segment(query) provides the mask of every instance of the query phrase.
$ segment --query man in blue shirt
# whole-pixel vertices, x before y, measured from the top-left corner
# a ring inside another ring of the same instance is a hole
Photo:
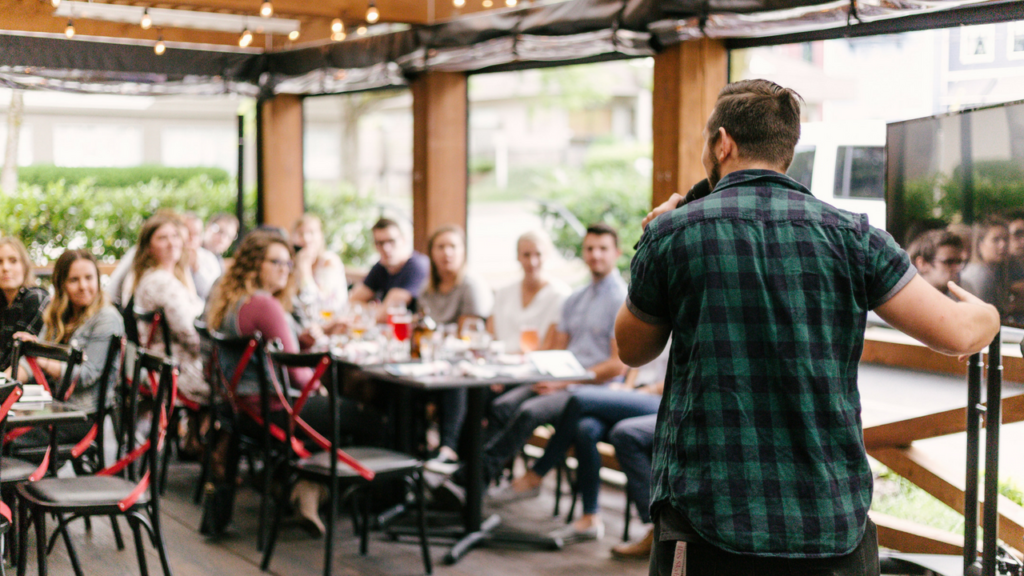
[[[354,303],[365,303],[375,299],[383,302],[382,311],[394,306],[408,306],[412,299],[418,295],[426,280],[429,270],[429,261],[427,257],[411,249],[408,239],[398,223],[390,218],[380,218],[372,228],[375,248],[379,256],[379,261],[372,267],[363,281],[354,287],[350,295],[350,301]]]
[[[593,378],[578,384],[603,384],[621,377],[627,368],[619,359],[614,334],[615,313],[626,297],[626,286],[617,269],[616,262],[621,254],[616,230],[600,222],[589,227],[583,241],[583,258],[591,273],[591,282],[573,293],[564,303],[560,323],[546,339],[543,349],[553,350],[562,349],[571,351],[585,368],[594,374]],[[497,477],[505,463],[515,456],[530,437],[537,426],[557,423],[570,397],[566,389],[570,382],[540,382],[529,386],[521,386],[503,394],[492,405],[491,425],[499,432],[485,445],[484,464],[485,480]],[[511,488],[496,495],[495,501],[508,501],[537,494],[537,490],[514,494]]]

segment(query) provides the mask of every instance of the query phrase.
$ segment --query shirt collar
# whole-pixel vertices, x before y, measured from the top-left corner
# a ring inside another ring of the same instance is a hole
[[[596,282],[592,280],[590,286],[596,291],[600,291],[607,287],[615,284],[615,279],[618,275],[617,270],[613,270],[603,278]]]
[[[784,187],[810,195],[812,194],[806,187],[784,174],[770,170],[760,169],[737,170],[728,174],[719,181],[712,193],[717,193],[728,188],[765,184]]]

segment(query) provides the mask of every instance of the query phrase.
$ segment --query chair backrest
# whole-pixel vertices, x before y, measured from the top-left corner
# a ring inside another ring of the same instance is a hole
[[[132,343],[145,348],[152,348],[155,334],[159,332],[163,341],[164,347],[164,354],[169,357],[173,356],[171,345],[171,331],[163,309],[159,308],[148,312],[143,312],[133,309],[132,313],[135,318],[136,323],[141,322],[148,324],[150,328],[148,332],[144,332],[138,333],[138,341]]]
[[[177,366],[173,360],[165,356],[143,349],[136,351],[135,369],[129,394],[129,408],[124,417],[127,430],[136,430],[138,423],[140,398],[151,398],[142,394],[142,383],[149,380],[143,378],[143,370],[157,375],[156,390],[152,391],[152,418],[148,438],[148,442],[137,448],[134,434],[128,434],[126,439],[129,456],[136,454],[135,458],[142,458],[142,466],[127,465],[129,479],[135,480],[148,475],[152,497],[156,499],[161,475],[157,473],[159,464],[162,460],[162,452],[166,449],[164,439],[174,405],[177,381]]]
[[[13,405],[22,394],[22,385],[16,382],[8,382],[0,386],[0,437],[6,434],[6,419]],[[0,500],[0,516],[2,516],[10,523],[11,517],[10,509]],[[2,483],[2,476],[0,476],[0,483]],[[2,452],[0,452],[0,458],[2,458]],[[0,464],[0,470],[2,470],[2,464]]]
[[[121,380],[118,376],[122,366],[122,357],[125,352],[126,338],[120,335],[113,335],[110,340],[106,360],[97,384],[97,399],[96,414],[94,422],[96,427],[95,437],[99,463],[103,462],[105,446],[104,424],[108,415],[112,416],[115,430],[119,430],[121,426],[120,406],[115,401],[117,385]],[[116,438],[121,438],[121,434],[115,434]]]
[[[60,381],[51,386],[42,372],[33,368],[34,377],[41,381],[36,383],[50,388],[52,396],[56,399],[65,399],[72,390],[74,368],[80,364],[83,358],[83,352],[79,349],[71,346],[40,342],[34,342],[15,340],[12,353],[12,366],[17,366],[22,357],[29,359],[44,358],[66,363],[64,372]]]

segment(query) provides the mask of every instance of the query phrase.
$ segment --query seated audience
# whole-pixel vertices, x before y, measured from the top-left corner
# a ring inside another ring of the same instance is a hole
[[[551,535],[567,541],[598,539],[603,536],[603,523],[598,513],[598,496],[600,485],[601,456],[598,450],[598,442],[608,440],[609,430],[624,420],[657,414],[668,361],[667,348],[658,358],[641,369],[643,373],[627,383],[630,388],[594,387],[579,387],[570,391],[572,397],[557,423],[555,432],[548,442],[543,456],[534,462],[525,474],[492,496],[492,503],[506,502],[538,495],[544,474],[564,461],[569,446],[574,446],[577,463],[577,484],[583,505],[583,514],[578,520],[555,531]],[[638,503],[638,507],[649,504],[649,499]],[[641,513],[641,518],[649,523],[649,516]],[[633,387],[636,382],[651,384]],[[623,458],[629,459],[630,454],[623,454]],[[649,472],[644,481],[649,482]]]
[[[490,316],[493,305],[493,296],[490,290],[483,282],[466,272],[465,239],[462,229],[455,226],[444,226],[434,232],[428,242],[428,251],[430,258],[430,275],[428,284],[419,296],[418,305],[437,322],[444,324],[457,323],[461,326],[468,318],[485,319]],[[435,466],[457,462],[459,440],[466,413],[467,403],[467,392],[465,388],[441,391],[440,444],[438,458],[430,464]]]
[[[223,263],[217,255],[202,247],[203,235],[203,221],[193,213],[184,213],[182,217],[187,233],[186,245],[188,253],[189,268],[199,297],[205,301],[208,297],[214,284],[223,272]]]
[[[67,250],[55,262],[52,279],[55,294],[43,314],[44,326],[38,333],[18,332],[15,337],[24,340],[69,345],[84,351],[82,362],[73,371],[74,388],[67,402],[74,407],[91,413],[98,409],[99,381],[108,360],[111,339],[124,333],[123,321],[119,312],[107,300],[99,285],[100,275],[96,258],[87,250]],[[57,426],[58,442],[81,440],[93,423],[84,421]],[[65,373],[65,363],[39,357],[37,364],[51,384],[57,384]],[[18,438],[16,443],[21,446],[41,446],[49,442],[49,432],[41,428],[36,428],[27,434]],[[19,368],[19,380],[26,382],[35,381],[26,361]],[[108,391],[112,398],[114,391],[112,383]]]
[[[426,256],[413,250],[409,241],[398,222],[387,218],[381,218],[371,227],[375,247],[380,259],[370,270],[364,280],[353,288],[350,299],[353,303],[365,303],[375,300],[382,302],[381,311],[384,315],[389,307],[408,306],[413,298],[418,295],[426,280],[429,270],[429,261]]]
[[[657,413],[625,419],[615,424],[608,433],[608,441],[615,449],[619,467],[627,478],[627,490],[636,507],[640,520],[647,525],[652,521],[650,513],[651,493],[652,462]],[[612,555],[618,558],[647,560],[650,556],[653,540],[654,530],[652,525],[640,540],[617,545],[612,548]]]
[[[210,217],[205,230],[203,238],[203,247],[211,252],[221,261],[223,266],[223,256],[234,242],[237,237],[239,226],[238,219],[233,215],[225,213],[217,213]]]
[[[1006,313],[1009,293],[1006,272],[1006,265],[1009,233],[1006,223],[1000,219],[992,217],[974,226],[973,250],[970,261],[961,272],[961,287],[986,302],[995,305],[1001,314]]]
[[[912,262],[917,269],[922,278],[942,293],[949,295],[948,282],[960,283],[960,273],[964,264],[962,257],[965,247],[961,238],[945,230],[931,230],[923,234],[911,243],[908,252]]]
[[[0,313],[0,369],[10,373],[11,358],[14,334],[18,332],[37,334],[43,325],[43,311],[49,300],[47,292],[36,285],[35,277],[28,253],[21,241],[13,237],[0,238],[0,290],[3,298]]]
[[[341,309],[348,302],[348,291],[344,265],[337,255],[326,250],[321,220],[317,216],[307,213],[296,222],[292,230],[291,241],[296,253],[295,263],[298,283],[298,301],[305,309],[305,316],[313,320],[318,320],[323,312],[323,318],[329,318],[331,314]]]
[[[179,366],[178,390],[184,397],[196,402],[205,402],[210,390],[202,374],[199,336],[193,322],[203,313],[204,303],[197,294],[189,271],[188,256],[184,249],[184,240],[180,221],[167,215],[157,215],[148,219],[143,226],[126,287],[132,289],[121,298],[127,302],[134,302],[134,312],[143,314],[157,310],[163,310],[163,321],[168,323],[171,335],[171,352]],[[150,333],[150,326],[140,321],[137,326],[140,339],[145,345]],[[156,330],[152,349],[163,351],[163,337],[160,330]]]
[[[507,352],[528,352],[533,350],[521,350],[522,333],[524,329],[532,330],[536,341],[532,343],[534,349],[542,347],[557,325],[562,306],[571,291],[566,284],[556,279],[548,278],[544,270],[544,260],[553,252],[550,238],[543,231],[530,231],[519,237],[517,244],[517,258],[523,270],[523,279],[495,291],[493,315],[488,322],[490,330],[496,339],[504,343]]]
[[[589,226],[583,241],[583,258],[591,272],[591,282],[573,293],[565,302],[559,323],[550,342],[552,349],[565,349],[573,352],[582,365],[594,374],[594,378],[576,384],[604,384],[620,379],[627,369],[618,356],[614,333],[615,316],[626,295],[626,286],[615,265],[621,253],[616,231],[603,223]],[[566,389],[571,382],[547,381],[512,389],[496,399],[492,407],[492,418],[498,432],[486,443],[484,451],[484,475],[488,481],[497,478],[505,464],[515,456],[539,425],[557,423],[571,396]],[[461,469],[456,476],[457,481],[464,473]]]

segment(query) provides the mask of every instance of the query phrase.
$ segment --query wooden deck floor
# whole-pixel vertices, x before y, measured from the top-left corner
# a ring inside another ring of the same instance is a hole
[[[245,489],[239,492],[234,533],[217,542],[207,540],[197,532],[200,516],[199,507],[191,503],[190,494],[198,475],[198,466],[186,464],[172,465],[167,496],[162,500],[164,527],[173,573],[177,576],[204,576],[214,574],[261,575],[255,541],[258,498],[255,492]],[[622,530],[622,514],[625,498],[621,490],[605,488],[601,496],[607,532],[604,540],[572,545],[561,551],[550,552],[503,548],[486,548],[475,550],[453,567],[441,563],[450,546],[440,542],[430,547],[438,576],[458,575],[530,576],[574,574],[647,575],[647,564],[639,561],[625,562],[611,558],[609,548],[620,541]],[[334,574],[341,576],[366,575],[423,575],[422,562],[417,540],[389,541],[379,533],[372,533],[368,556],[360,556],[350,520],[344,516],[339,523],[334,559]],[[92,531],[87,534],[80,522],[72,527],[72,536],[86,574],[140,574],[129,532],[122,521],[122,528],[128,541],[126,551],[117,551],[107,519],[94,519]],[[270,573],[291,576],[322,574],[323,540],[311,538],[294,526],[282,530]],[[507,526],[542,533],[560,526],[563,521],[552,517],[553,482],[549,481],[547,488],[537,500],[518,503],[500,510]],[[63,544],[59,542],[49,559],[50,574],[71,574],[71,567]],[[147,545],[149,567],[152,574],[161,574],[156,551]],[[33,537],[29,553],[29,574],[36,574]],[[642,536],[646,528],[634,519],[633,538]]]

